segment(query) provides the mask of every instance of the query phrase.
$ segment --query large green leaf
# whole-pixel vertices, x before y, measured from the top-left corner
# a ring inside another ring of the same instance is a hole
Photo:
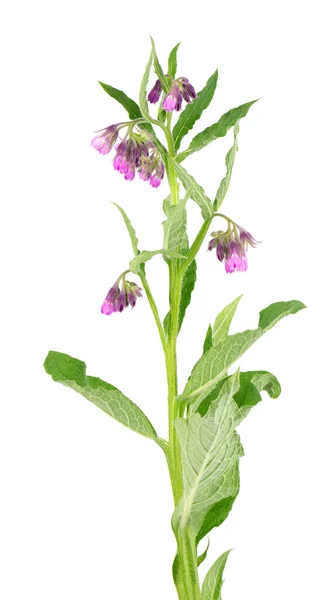
[[[206,195],[203,189],[189,173],[180,165],[175,161],[173,161],[178,176],[183,186],[186,191],[191,190],[191,198],[200,206],[202,213],[204,219],[210,219],[213,214],[213,209],[212,204],[210,200]]]
[[[123,218],[127,228],[131,240],[133,251],[135,256],[139,254],[138,243],[138,241],[135,230],[129,218],[123,208],[119,205],[114,202],[112,202],[113,205],[117,207],[117,208],[120,212]]]
[[[172,76],[171,77],[175,78],[176,73],[177,69],[177,55],[178,49],[180,45],[180,41],[171,51],[168,60],[168,74]]]
[[[195,123],[201,116],[203,112],[209,105],[213,97],[217,85],[218,75],[218,70],[216,70],[212,76],[208,80],[204,88],[198,93],[196,98],[191,103],[186,105],[185,109],[181,113],[179,118],[173,130],[173,137],[175,149],[178,150],[182,140],[187,133],[192,129]]]
[[[50,351],[47,356],[44,365],[46,372],[52,376],[53,380],[71,388],[78,392],[109,415],[129,428],[145,436],[158,442],[157,434],[151,423],[139,407],[126,397],[120,390],[108,383],[98,378],[86,375],[86,366],[84,362],[68,355],[54,351]]]
[[[288,315],[295,313],[306,307],[300,301],[293,301],[276,303],[261,311],[258,329],[253,330],[249,330],[227,337],[218,346],[214,346],[204,354],[195,366],[184,390],[182,397],[186,402],[190,402],[192,410],[196,410],[203,399],[214,389],[217,384],[225,375],[229,367],[234,364],[239,357],[243,355],[248,348],[267,331],[276,324],[279,320]]]
[[[234,141],[233,145],[227,153],[225,161],[226,165],[226,174],[224,178],[223,178],[217,191],[213,206],[215,211],[219,210],[223,202],[229,187],[230,182],[236,154],[238,150],[238,144],[237,139],[239,131],[239,120],[234,127]]]
[[[203,583],[202,587],[201,596],[201,600],[221,600],[221,591],[223,583],[223,574],[230,551],[227,551],[218,558],[208,572]]]
[[[232,302],[221,311],[216,318],[213,329],[213,345],[217,346],[223,338],[227,337],[231,323],[236,311],[239,302],[242,297],[242,294]]]
[[[226,135],[227,131],[232,127],[242,118],[246,116],[250,108],[257,100],[252,101],[230,110],[221,117],[219,121],[208,127],[203,131],[195,136],[191,142],[189,148],[176,156],[177,162],[180,162],[193,153],[200,150],[213,141]]]
[[[179,419],[175,421],[175,425],[180,445],[183,474],[184,493],[176,511],[176,516],[174,520],[182,530],[189,523],[192,532],[197,535],[205,517],[212,506],[225,498],[232,497],[237,492],[237,483],[234,478],[226,478],[227,473],[233,473],[233,468],[243,454],[243,450],[235,428],[241,419],[241,414],[233,398],[239,387],[239,373],[237,372],[228,379],[222,389],[219,397],[210,407],[209,411],[203,418],[197,412],[185,419]]]

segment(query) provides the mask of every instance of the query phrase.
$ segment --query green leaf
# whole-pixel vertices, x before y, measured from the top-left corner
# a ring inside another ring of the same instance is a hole
[[[180,165],[174,161],[173,161],[175,169],[180,180],[185,190],[187,191],[191,189],[191,198],[200,206],[204,220],[209,219],[213,216],[213,209],[212,204],[210,200],[206,195],[203,189],[189,173]]]
[[[231,472],[230,470],[224,477],[230,482],[231,480],[232,492],[233,495],[222,499],[218,502],[214,504],[206,514],[199,529],[196,539],[196,543],[203,539],[213,528],[218,527],[225,521],[230,513],[239,491],[239,466],[236,462]],[[225,481],[224,486],[228,485]]]
[[[177,523],[182,530],[188,522],[191,530],[197,534],[206,515],[212,506],[224,498],[231,497],[236,493],[237,483],[231,479],[227,480],[224,475],[230,472],[243,454],[243,450],[238,435],[235,430],[236,425],[240,422],[241,418],[240,412],[233,399],[233,395],[237,392],[239,385],[239,373],[237,372],[228,379],[222,389],[219,397],[211,406],[206,416],[202,418],[197,412],[185,419],[179,419],[175,421],[175,425],[180,445],[184,492],[183,497],[178,506]]]
[[[166,78],[166,77],[161,66],[157,55],[155,46],[153,38],[151,37],[152,48],[153,58],[153,63],[155,71],[156,74],[161,83],[161,84],[163,91],[167,92],[170,88],[170,82],[168,78]]]
[[[180,162],[193,153],[203,148],[213,141],[221,137],[225,136],[229,129],[235,125],[241,118],[245,117],[251,107],[257,100],[252,101],[230,110],[221,117],[218,122],[210,126],[193,138],[188,149],[180,153],[176,158],[177,162]]]
[[[150,118],[147,97],[147,88],[149,80],[151,68],[153,62],[154,54],[152,48],[151,52],[150,57],[145,70],[141,83],[140,87],[139,100],[142,115],[148,119]]]
[[[184,253],[188,250],[188,239],[186,230],[187,226],[187,219],[186,202],[181,201],[179,204],[167,207],[167,219],[163,222],[164,232],[164,250],[171,250]]]
[[[198,93],[196,98],[191,103],[186,105],[185,109],[181,113],[179,118],[173,130],[173,137],[175,149],[178,150],[182,140],[187,133],[191,130],[196,122],[201,116],[203,112],[209,105],[214,95],[217,84],[218,76],[218,70],[216,70],[212,76],[208,80],[204,88]]]
[[[141,265],[150,260],[155,256],[160,254],[164,255],[167,259],[185,259],[186,256],[177,252],[169,250],[159,249],[161,250],[149,251],[143,250],[129,262],[129,269],[132,273],[139,274],[140,268]]]
[[[213,329],[213,345],[217,346],[223,338],[227,337],[231,323],[236,311],[239,302],[243,295],[241,295],[227,306],[220,312],[216,318]]]
[[[86,367],[85,363],[66,354],[50,351],[47,356],[44,365],[46,372],[52,376],[53,380],[71,388],[78,392],[109,415],[129,428],[157,442],[158,440],[156,432],[152,425],[141,409],[124,395],[120,390],[108,383],[98,378],[86,375]]]
[[[119,205],[114,202],[112,202],[113,205],[117,207],[117,208],[120,212],[121,213],[127,228],[131,240],[133,251],[135,256],[139,254],[138,243],[138,241],[135,230],[133,227],[131,222],[123,208]]]
[[[197,557],[197,566],[199,566],[203,563],[207,556],[207,554],[209,547],[209,539],[207,545],[207,546],[205,550],[201,555]]]
[[[171,77],[175,78],[176,73],[177,69],[177,55],[178,49],[180,45],[180,41],[172,50],[170,53],[168,60],[168,74],[172,76]]]
[[[143,117],[141,111],[137,103],[126,95],[124,92],[100,81],[100,84],[106,93],[119,102],[126,110],[131,120]]]
[[[180,300],[179,312],[178,321],[178,333],[180,330],[185,316],[186,310],[190,303],[192,294],[195,284],[196,280],[197,264],[195,259],[189,266],[186,270],[183,277]],[[170,325],[171,311],[169,311],[165,317],[163,325],[165,333],[168,335]]]
[[[228,152],[225,159],[226,167],[226,174],[224,178],[223,178],[217,191],[213,206],[216,213],[220,208],[223,202],[229,187],[230,182],[236,154],[238,150],[238,144],[237,139],[239,131],[239,120],[234,127],[234,141],[233,145]]]
[[[196,410],[203,399],[214,389],[217,384],[225,375],[229,367],[234,364],[239,357],[243,355],[250,346],[282,318],[290,314],[293,314],[306,307],[300,301],[290,301],[277,303],[271,305],[260,313],[259,327],[254,330],[249,330],[226,337],[220,345],[214,346],[204,354],[195,366],[183,392],[182,399],[191,403],[191,409]]]
[[[223,583],[223,575],[226,564],[230,551],[227,551],[218,558],[208,572],[203,583],[202,587],[201,596],[201,600],[221,600],[221,591]]]
[[[203,354],[204,354],[212,347],[213,343],[213,336],[211,323],[208,327],[205,338],[203,346]]]

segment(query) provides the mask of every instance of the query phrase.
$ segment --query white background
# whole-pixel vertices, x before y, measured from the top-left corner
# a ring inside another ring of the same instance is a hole
[[[161,247],[162,199],[167,195],[166,183],[157,191],[139,180],[129,183],[113,170],[109,157],[102,157],[89,147],[92,131],[126,118],[123,110],[97,86],[99,79],[121,88],[135,99],[149,53],[149,33],[154,36],[163,65],[169,50],[181,39],[178,74],[187,76],[198,90],[218,65],[219,87],[211,107],[195,131],[217,120],[224,111],[252,99],[263,97],[242,122],[234,176],[223,210],[263,242],[249,253],[249,272],[227,276],[213,254],[201,251],[198,268],[198,283],[179,342],[181,387],[199,355],[207,325],[225,304],[244,292],[233,330],[256,326],[258,311],[274,301],[298,298],[307,304],[309,309],[282,321],[241,359],[242,369],[270,369],[282,383],[283,393],[276,402],[265,398],[240,428],[246,456],[241,461],[242,491],[226,524],[212,533],[209,557],[200,569],[202,576],[221,552],[234,547],[226,568],[225,600],[325,600],[329,598],[329,394],[328,389],[329,281],[329,150],[328,27],[325,2],[243,0],[221,3],[205,0],[198,6],[187,2],[145,3],[59,0],[55,2],[8,2],[1,16],[1,131],[2,245],[1,342],[1,570],[0,593],[2,600],[98,600],[135,598],[169,600],[176,597],[170,573],[175,547],[170,525],[172,502],[165,462],[159,448],[121,426],[78,395],[56,384],[43,372],[42,363],[49,348],[67,352],[86,361],[89,373],[111,381],[142,407],[161,435],[166,435],[165,375],[160,346],[145,298],[131,312],[104,318],[99,308],[109,287],[131,258],[129,241],[120,216],[109,201],[121,202],[135,224],[143,249]],[[213,198],[224,171],[224,157],[232,138],[230,133],[184,163]],[[160,257],[147,267],[162,315],[167,311],[166,270]],[[193,235],[200,221],[198,209],[191,205],[190,230]]]

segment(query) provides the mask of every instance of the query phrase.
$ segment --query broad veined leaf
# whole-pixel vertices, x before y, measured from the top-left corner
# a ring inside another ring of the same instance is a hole
[[[277,398],[281,392],[281,387],[276,377],[268,371],[249,371],[240,373],[240,388],[234,396],[234,400],[240,410],[243,417],[247,416],[251,408],[258,404],[262,399],[260,392],[266,391],[271,398]],[[198,411],[202,416],[206,414],[212,401],[219,395],[222,388],[226,381],[227,377],[222,378],[214,389],[199,405]]]
[[[183,483],[184,491],[183,496],[176,510],[177,514],[175,521],[182,530],[188,523],[196,536],[205,517],[212,506],[224,498],[232,497],[236,493],[237,483],[231,479],[226,479],[226,474],[233,472],[233,468],[243,453],[239,437],[234,429],[241,420],[241,414],[233,399],[233,395],[237,392],[239,385],[239,374],[237,371],[225,384],[218,399],[212,403],[208,412],[203,418],[197,412],[185,419],[179,419],[175,421],[175,425],[180,445],[183,474]]]
[[[191,298],[192,294],[195,284],[197,275],[197,264],[195,260],[193,260],[189,267],[185,270],[183,278],[181,291],[179,311],[178,320],[178,332],[180,331],[185,315],[187,308],[191,302]],[[164,320],[164,330],[167,336],[168,334],[170,325],[171,313],[169,310]]]
[[[208,327],[205,338],[203,346],[203,354],[204,354],[212,347],[213,343],[213,336],[211,323]]]
[[[188,149],[178,154],[176,158],[177,162],[181,162],[191,154],[203,148],[213,141],[221,137],[225,136],[229,129],[234,126],[242,118],[246,116],[250,108],[257,100],[252,101],[230,110],[221,117],[219,121],[210,126],[193,138]]]
[[[141,265],[150,260],[155,256],[161,254],[165,256],[169,259],[185,259],[186,256],[177,252],[169,250],[159,249],[161,250],[149,251],[143,250],[129,262],[129,269],[132,273],[139,274],[140,269]]]
[[[234,364],[239,357],[243,355],[250,346],[281,319],[287,315],[294,314],[306,307],[300,301],[293,301],[276,303],[269,306],[260,313],[259,325],[257,329],[244,331],[225,338],[221,344],[214,346],[204,354],[196,364],[188,381],[182,395],[182,399],[191,403],[191,409],[196,410],[203,399],[214,389],[217,384],[225,375],[228,368]]]
[[[182,201],[179,204],[167,207],[167,219],[163,222],[164,232],[164,250],[173,250],[185,254],[188,249],[187,222],[186,202]]]
[[[221,591],[223,583],[223,575],[226,564],[230,551],[227,551],[218,558],[208,572],[203,583],[202,587],[201,596],[201,600],[221,600]]]
[[[172,76],[171,77],[175,78],[176,73],[177,69],[177,55],[178,49],[180,45],[180,41],[171,51],[168,60],[168,74]]]
[[[242,296],[242,295],[237,298],[220,312],[216,318],[213,329],[213,345],[216,346],[220,343],[222,339],[228,336],[229,329],[233,318],[235,314],[238,304]]]
[[[236,154],[238,150],[238,144],[237,139],[239,131],[239,120],[234,127],[234,141],[233,145],[228,152],[226,156],[225,162],[226,166],[226,174],[224,178],[223,178],[217,191],[213,206],[215,211],[219,210],[223,202],[229,187],[230,182]]]
[[[198,93],[196,98],[191,103],[186,105],[185,109],[181,113],[179,118],[173,130],[173,137],[175,149],[178,150],[182,140],[187,133],[191,130],[196,122],[201,116],[203,112],[209,105],[214,95],[217,84],[218,76],[218,70],[216,70],[212,76],[208,80],[204,88]]]
[[[204,220],[209,219],[213,216],[213,209],[212,204],[210,200],[206,195],[203,189],[189,173],[180,165],[174,161],[173,162],[178,176],[185,190],[187,191],[191,189],[191,198],[200,206]]]
[[[155,71],[156,74],[161,83],[162,89],[166,92],[169,90],[170,86],[170,81],[168,77],[167,79],[160,64],[156,51],[155,44],[153,38],[151,38],[153,57],[153,63]]]
[[[135,230],[129,218],[123,208],[119,205],[114,202],[112,202],[113,205],[117,207],[117,208],[120,212],[123,218],[127,228],[131,240],[133,251],[135,256],[139,254],[138,243],[138,241]]]
[[[50,351],[47,356],[44,365],[46,372],[52,376],[53,380],[73,389],[78,392],[109,415],[127,427],[157,442],[158,442],[156,431],[148,419],[139,407],[125,396],[120,390],[108,383],[98,378],[86,375],[86,367],[85,363],[66,354]]]

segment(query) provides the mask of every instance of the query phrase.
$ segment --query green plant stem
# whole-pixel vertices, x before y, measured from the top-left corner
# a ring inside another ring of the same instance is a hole
[[[146,293],[156,324],[161,341],[164,352],[166,358],[167,352],[167,344],[162,324],[159,315],[158,309],[153,296],[145,274],[146,273],[140,273],[140,278]]]
[[[179,594],[180,600],[200,600],[201,594],[198,573],[197,556],[195,540],[188,527],[182,528],[179,527],[177,538],[178,544],[178,551],[180,568],[181,588]]]

